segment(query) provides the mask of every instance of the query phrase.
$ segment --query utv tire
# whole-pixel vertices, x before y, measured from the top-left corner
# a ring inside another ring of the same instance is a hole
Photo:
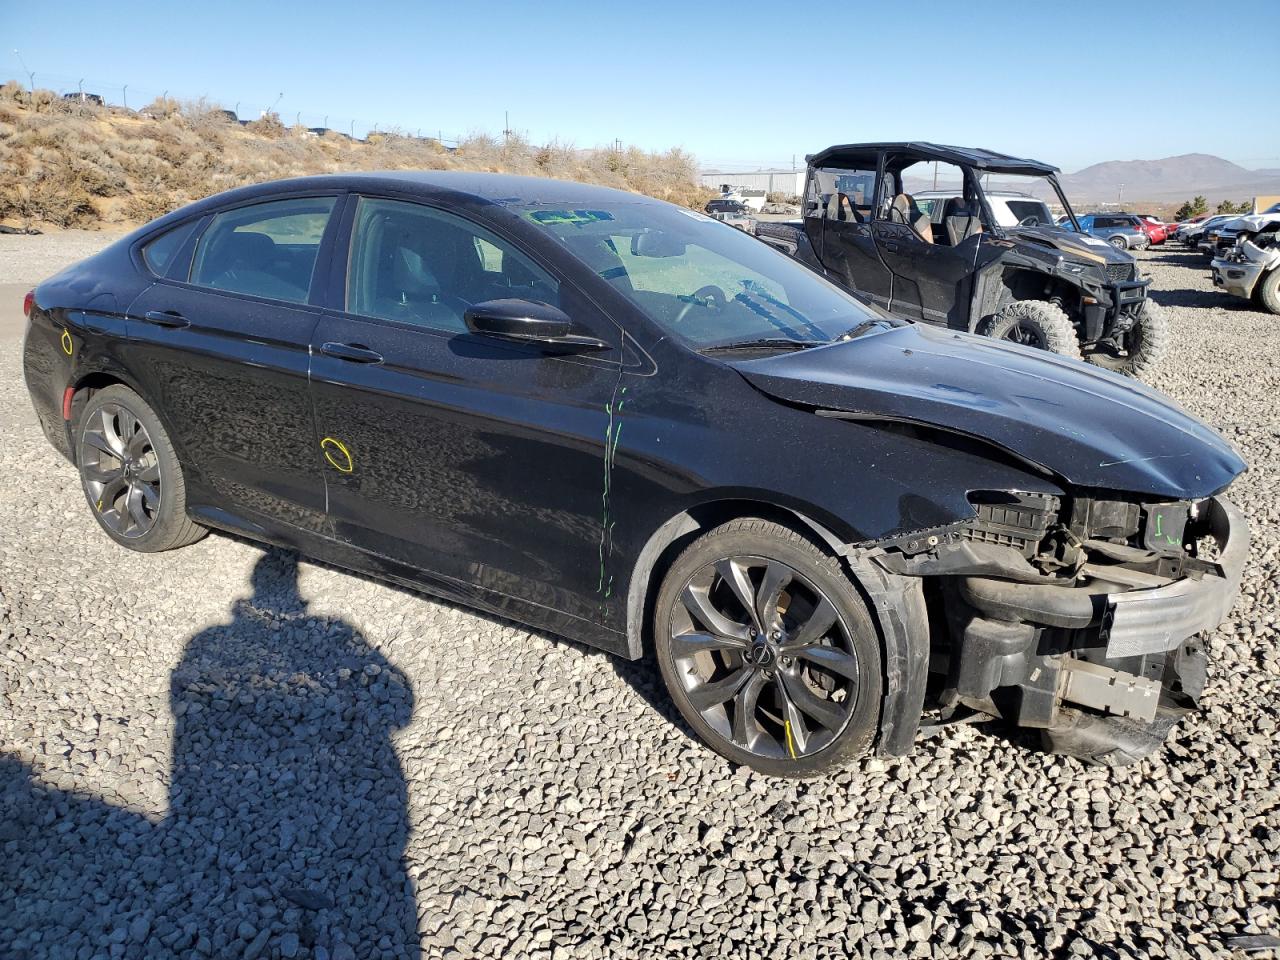
[[[105,532],[120,545],[139,552],[159,552],[191,544],[206,535],[208,530],[192,522],[186,515],[184,474],[169,437],[156,414],[135,392],[121,385],[112,385],[94,393],[75,424],[75,451],[83,489],[93,515]]]
[[[1143,304],[1135,323],[1129,334],[1129,348],[1126,356],[1121,356],[1103,349],[1092,349],[1084,356],[1087,361],[1104,368],[1135,378],[1142,378],[1154,371],[1172,339],[1167,317],[1161,306],[1148,299]]]
[[[1265,310],[1271,313],[1280,315],[1280,268],[1273,268],[1259,283],[1257,289],[1257,299],[1260,306]]]
[[[654,606],[653,627],[655,653],[670,696],[687,723],[701,739],[722,756],[771,776],[811,777],[836,769],[868,751],[877,734],[883,691],[880,641],[865,602],[836,559],[793,529],[764,519],[748,518],[722,524],[690,544],[674,562],[665,577]]]
[[[1156,752],[1164,743],[1170,731],[1180,717],[1180,713],[1160,707],[1153,721],[1145,723],[1128,718],[1101,715],[1063,706],[1059,711],[1059,723],[1042,732],[1044,748],[1050,753],[1072,756],[1089,764],[1112,767],[1128,766]]]
[[[1007,304],[995,313],[984,325],[982,332],[991,337],[1051,351],[1060,355],[1077,359],[1081,357],[1077,335],[1068,315],[1057,305],[1046,301],[1024,300]]]

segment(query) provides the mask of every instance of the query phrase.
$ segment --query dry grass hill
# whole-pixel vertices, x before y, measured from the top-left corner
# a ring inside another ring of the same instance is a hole
[[[88,227],[142,223],[186,203],[235,186],[291,176],[352,170],[415,169],[509,172],[599,183],[697,207],[712,195],[697,183],[695,158],[678,148],[656,154],[637,149],[579,149],[555,142],[538,147],[515,135],[504,140],[475,134],[450,149],[436,141],[389,132],[371,134],[365,143],[332,131],[318,136],[302,127],[286,128],[275,115],[243,125],[227,117],[214,104],[158,101],[139,112],[64,101],[49,91],[28,92],[12,81],[0,87],[0,221],[14,227]]]

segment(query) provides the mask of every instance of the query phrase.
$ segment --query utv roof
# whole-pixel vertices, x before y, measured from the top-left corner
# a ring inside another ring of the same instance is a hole
[[[859,159],[867,154],[884,150],[914,154],[925,160],[937,160],[994,172],[1046,175],[1059,172],[1059,168],[1037,160],[1018,158],[979,148],[966,148],[915,141],[911,142],[885,142],[835,145],[807,157],[807,162],[813,165]]]

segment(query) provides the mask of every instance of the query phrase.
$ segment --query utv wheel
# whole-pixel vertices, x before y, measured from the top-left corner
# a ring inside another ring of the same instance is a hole
[[[1113,236],[1107,240],[1112,246],[1118,250],[1128,250],[1128,241],[1122,236]]]
[[[1262,308],[1274,314],[1280,314],[1280,268],[1273,268],[1267,275],[1263,277],[1257,288],[1257,300]]]
[[[157,552],[191,544],[208,533],[186,517],[184,476],[171,443],[154,411],[131,390],[115,384],[96,393],[87,404],[76,425],[76,458],[86,499],[101,528],[116,542],[138,552]]]
[[[770,775],[797,777],[815,776],[840,766],[867,751],[875,738],[882,698],[880,641],[863,600],[836,560],[793,530],[758,518],[725,523],[693,543],[677,559],[664,579],[654,610],[655,647],[660,669],[674,703],[695,732],[719,754]]]
[[[1075,330],[1067,314],[1055,304],[1044,301],[1025,300],[1012,302],[1003,307],[986,322],[984,331],[987,336],[1049,351],[1078,360],[1081,356]]]
[[[1125,338],[1125,350],[1118,351],[1109,346],[1096,346],[1084,356],[1087,361],[1107,369],[1137,378],[1145,377],[1152,372],[1167,349],[1171,338],[1171,333],[1166,315],[1159,305],[1148,299],[1143,304],[1132,327]]]

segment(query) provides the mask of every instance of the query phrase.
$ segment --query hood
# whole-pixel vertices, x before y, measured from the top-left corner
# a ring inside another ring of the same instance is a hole
[[[845,412],[865,420],[885,419],[926,425],[986,440],[1046,469],[1072,485],[1167,499],[1194,499],[1221,492],[1247,466],[1230,443],[1165,396],[1137,382],[1103,370],[1037,350],[917,324],[907,324],[832,345],[749,360],[729,361],[753,386],[776,399],[809,407]]]
[[[1133,259],[1128,253],[1118,250],[1107,242],[1087,234],[1082,234],[1056,227],[1010,227],[1004,229],[1010,237],[1020,242],[1032,243],[1058,251],[1068,258],[1091,263],[1132,263]]]
[[[1261,213],[1242,216],[1234,220],[1229,221],[1224,225],[1226,229],[1256,231],[1275,223],[1280,222],[1280,213]]]

